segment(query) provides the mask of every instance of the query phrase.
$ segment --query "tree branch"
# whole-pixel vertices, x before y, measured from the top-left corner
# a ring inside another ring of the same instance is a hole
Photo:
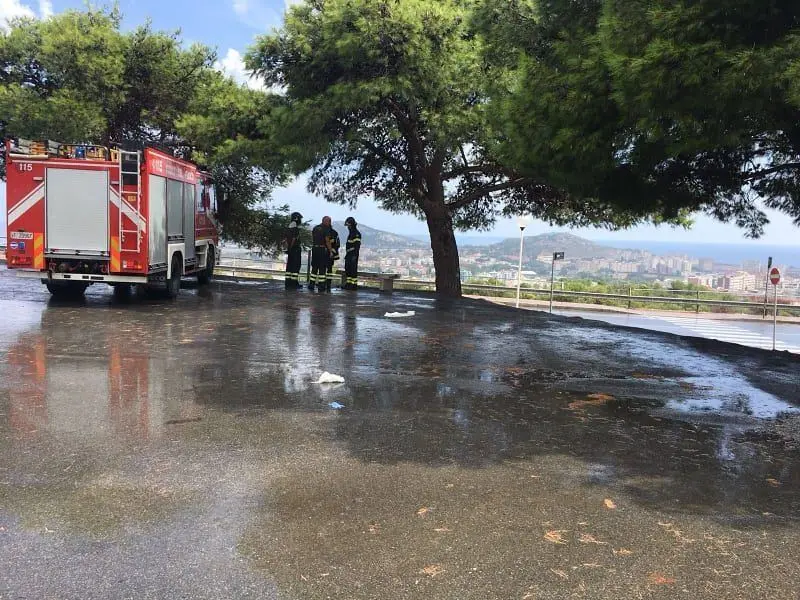
[[[469,167],[469,162],[465,152],[463,144],[459,144],[460,153],[464,164],[464,167]]]
[[[358,143],[381,159],[387,162],[396,169],[403,179],[410,180],[409,172],[408,171],[399,159],[393,156],[377,145],[367,140],[359,138],[355,140]]]
[[[793,162],[791,163],[787,163],[748,174],[745,178],[746,181],[751,181],[785,170],[800,169],[800,162]]]
[[[443,173],[443,180],[449,180],[469,174],[482,174],[492,176],[496,176],[501,175],[510,178],[517,178],[517,173],[511,170],[498,165],[489,163],[476,165],[469,165],[465,163],[464,167],[459,167]]]
[[[496,167],[488,165],[466,165],[443,173],[443,180],[448,180],[463,176],[464,175],[476,173],[490,174],[500,174]]]
[[[412,123],[410,117],[406,115],[401,105],[390,97],[387,97],[384,99],[387,104],[389,108],[391,113],[396,117],[401,124],[407,127],[411,127]]]
[[[427,183],[428,190],[441,189],[444,181],[442,175],[442,171],[447,155],[447,153],[445,149],[438,145],[435,148],[430,164],[426,169],[425,175]]]
[[[383,98],[389,109],[390,113],[394,116],[398,123],[398,128],[405,138],[409,146],[409,168],[412,179],[420,183],[422,173],[417,171],[427,167],[427,162],[425,156],[425,144],[420,134],[418,124],[416,120],[405,113],[403,106],[390,97]]]
[[[447,153],[445,149],[438,145],[436,146],[434,153],[431,163],[431,168],[435,170],[440,177],[445,160],[447,156]]]
[[[534,183],[534,179],[527,177],[520,177],[500,183],[479,188],[469,193],[455,201],[447,204],[447,208],[453,212],[468,205],[472,202],[492,193],[515,188]]]

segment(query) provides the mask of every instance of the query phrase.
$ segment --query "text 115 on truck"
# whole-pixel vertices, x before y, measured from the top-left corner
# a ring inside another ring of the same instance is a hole
[[[181,276],[196,275],[202,284],[211,277],[218,254],[218,228],[214,218],[216,207],[215,191],[209,176],[194,165],[153,148],[130,150],[102,146],[16,139],[6,141],[7,171],[7,266],[23,277],[40,278],[54,295],[80,295],[92,283],[107,283],[119,290],[130,290],[133,285],[160,287],[172,298],[179,292]]]

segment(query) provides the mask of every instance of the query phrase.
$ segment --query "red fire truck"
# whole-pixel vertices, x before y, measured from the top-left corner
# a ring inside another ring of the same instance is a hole
[[[21,276],[41,279],[53,296],[80,296],[89,285],[102,282],[114,286],[116,291],[128,291],[133,285],[163,288],[171,298],[178,294],[182,276],[196,275],[202,284],[211,278],[218,255],[218,229],[214,217],[216,206],[215,191],[210,178],[193,164],[152,148],[136,150],[89,145],[15,139],[6,141],[7,171],[7,266]]]

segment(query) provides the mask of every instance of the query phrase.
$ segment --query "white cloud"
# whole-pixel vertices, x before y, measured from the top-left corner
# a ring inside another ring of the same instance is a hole
[[[39,0],[39,12],[42,19],[46,19],[50,17],[54,14],[52,2],[51,0]]]
[[[249,28],[262,32],[269,30],[280,25],[283,14],[279,7],[272,3],[265,0],[232,0],[231,6],[238,19]]]
[[[240,83],[252,89],[263,90],[265,89],[263,82],[246,70],[241,53],[237,49],[229,48],[224,58],[223,58],[214,65],[216,69],[230,76]]]
[[[233,0],[233,10],[238,16],[242,17],[246,16],[250,9],[249,0]]]
[[[0,0],[0,29],[9,29],[9,22],[14,19],[20,17],[45,19],[51,17],[54,13],[52,0],[38,0],[38,13],[28,5],[18,0]]]
[[[22,17],[29,17],[33,18],[37,16],[31,8],[23,4],[18,0],[0,0],[0,28],[7,29],[9,21],[15,18]]]

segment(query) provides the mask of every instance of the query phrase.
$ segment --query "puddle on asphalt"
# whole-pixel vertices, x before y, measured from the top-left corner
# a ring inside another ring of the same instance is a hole
[[[30,303],[21,301],[9,300],[0,299],[0,314],[4,315],[0,323],[0,342],[5,341],[5,344],[0,344],[0,351],[2,351],[2,346],[6,344],[10,344],[19,334],[26,330],[34,327],[40,323],[41,319],[41,310],[32,310]]]
[[[441,313],[399,323],[382,318],[386,305],[303,304],[279,291],[272,296],[228,289],[221,302],[187,301],[114,311],[104,308],[50,309],[19,331],[6,326],[5,378],[0,383],[0,526],[40,530],[64,548],[63,563],[82,577],[54,578],[57,586],[105,573],[109,589],[126,579],[113,569],[126,564],[157,575],[163,565],[211,587],[172,594],[188,597],[237,595],[229,573],[269,573],[286,597],[395,597],[525,598],[532,570],[519,567],[526,552],[542,559],[530,568],[554,578],[541,595],[566,598],[582,584],[579,568],[600,574],[600,562],[608,567],[607,579],[587,579],[586,597],[631,593],[629,571],[642,574],[641,596],[658,592],[645,579],[652,570],[683,577],[687,563],[723,569],[751,565],[762,591],[772,578],[795,582],[796,540],[778,536],[796,526],[800,513],[800,459],[775,429],[757,429],[771,417],[799,409],[753,385],[733,364],[646,336],[567,326],[520,329],[506,311],[485,311],[471,323],[458,314]],[[42,563],[9,544],[3,557],[25,593],[34,577],[19,568]],[[130,554],[85,553],[85,541],[110,537]],[[346,383],[334,387],[313,384],[323,370],[342,375]],[[743,577],[716,591],[718,597],[735,597]],[[551,530],[564,532],[565,545],[554,545],[542,536]],[[263,578],[245,589],[277,596]],[[439,564],[446,570],[434,579],[423,570]],[[50,596],[81,596],[55,589]],[[615,553],[629,547],[632,558]]]
[[[617,475],[613,466],[605,464],[589,463],[586,468],[587,474],[586,478],[590,484],[601,485],[607,485],[613,482],[617,479]]]
[[[350,456],[366,463],[418,463],[430,466],[492,467],[508,461],[528,461],[542,455],[575,457],[587,463],[583,481],[604,485],[635,475],[671,479],[671,494],[692,499],[744,486],[754,497],[779,463],[792,472],[792,457],[770,447],[746,448],[740,434],[751,422],[727,428],[728,415],[768,419],[800,409],[754,386],[729,362],[644,336],[583,327],[523,328],[502,318],[475,325],[447,312],[439,322],[423,319],[396,322],[382,317],[387,306],[295,305],[294,301],[227,306],[223,309],[182,311],[172,305],[118,311],[91,309],[46,309],[40,329],[18,334],[6,356],[9,417],[6,422],[19,440],[82,437],[107,441],[181,439],[201,429],[228,443],[240,444],[242,423],[267,440],[273,432],[260,430],[271,414],[291,414],[298,428],[315,427]],[[312,384],[324,370],[344,376],[345,383],[336,387]],[[228,429],[219,427],[219,419],[232,415],[241,419]],[[654,490],[643,490],[649,502],[659,501]],[[727,481],[731,473],[741,473],[747,481]],[[179,427],[165,425],[172,421],[186,422]],[[696,481],[702,471],[710,481]],[[683,493],[679,483],[692,483]]]
[[[679,383],[683,391],[679,397],[666,398],[662,403],[664,411],[679,413],[684,419],[693,415],[702,415],[705,423],[710,415],[716,415],[723,419],[733,416],[749,417],[756,419],[774,419],[781,416],[800,413],[800,407],[777,397],[755,386],[734,366],[729,361],[681,347],[680,352],[669,351],[672,346],[643,335],[629,336],[621,332],[599,328],[583,327],[570,329],[562,334],[544,332],[548,337],[560,337],[560,346],[573,347],[582,352],[605,352],[612,361],[616,357],[618,363],[623,365],[627,362],[649,367],[655,377]],[[652,401],[642,403],[652,406]]]
[[[252,287],[263,286],[267,282],[264,280],[234,280],[226,282],[226,283],[238,286],[247,287]]]
[[[495,375],[492,371],[487,369],[483,369],[478,372],[478,379],[483,382],[492,383],[495,381]]]
[[[693,393],[698,393],[687,398],[669,400],[665,405],[665,409],[687,414],[700,413],[724,416],[739,415],[763,419],[774,419],[784,415],[800,413],[800,407],[788,403],[764,391],[753,386],[743,378],[737,377],[715,376],[717,377],[694,377],[682,378],[682,381],[692,387]]]

